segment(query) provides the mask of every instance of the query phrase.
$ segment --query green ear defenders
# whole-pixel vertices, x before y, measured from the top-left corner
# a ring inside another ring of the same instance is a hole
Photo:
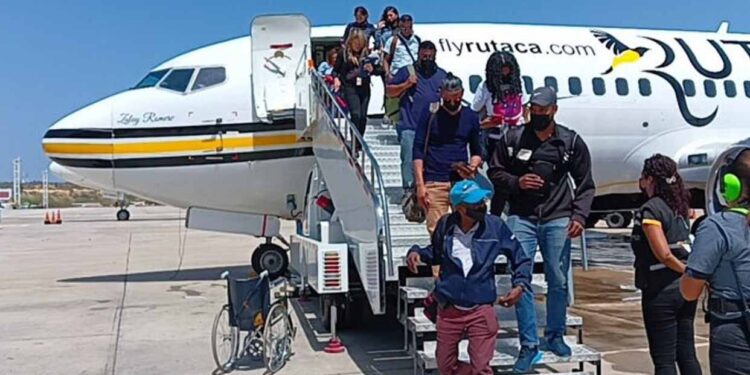
[[[733,203],[737,201],[741,198],[742,190],[742,185],[741,181],[735,174],[731,173],[726,173],[722,176],[721,185],[721,193],[727,203]]]
[[[749,148],[743,147],[727,155],[725,165],[720,171],[720,175],[721,177],[719,181],[721,194],[727,204],[736,203],[742,196],[742,190],[743,188],[742,183],[738,176],[731,172],[731,167],[742,152],[746,151]]]

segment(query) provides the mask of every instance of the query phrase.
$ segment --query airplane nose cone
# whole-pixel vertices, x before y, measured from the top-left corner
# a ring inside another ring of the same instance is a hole
[[[78,110],[64,117],[52,125],[46,133],[42,141],[42,147],[46,155],[53,162],[50,166],[50,170],[56,175],[65,180],[74,184],[100,190],[114,190],[114,184],[111,161],[112,157],[112,129],[111,124],[112,96]]]
[[[111,139],[111,123],[112,113],[111,98],[107,98],[78,110],[65,116],[53,124],[44,135],[42,144],[45,154],[52,159],[59,158],[81,157],[79,150],[73,145],[84,143],[94,143],[99,142],[103,139]]]

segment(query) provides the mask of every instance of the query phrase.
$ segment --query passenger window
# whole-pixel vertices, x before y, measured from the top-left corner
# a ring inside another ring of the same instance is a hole
[[[644,96],[650,96],[652,93],[651,84],[650,86],[650,81],[647,79],[641,78],[643,79],[639,79],[639,90],[641,95]]]
[[[606,93],[606,89],[604,80],[601,78],[594,78],[592,81],[593,86],[593,90],[596,95],[601,96],[605,94]]]
[[[750,81],[745,81],[744,84],[745,93],[746,97],[750,98]]]
[[[694,82],[691,80],[684,80],[683,83],[684,91],[686,96],[689,97],[694,97],[696,94],[696,90]]]
[[[148,73],[147,76],[143,78],[140,82],[133,87],[133,89],[137,89],[151,87],[155,86],[167,72],[169,69],[162,69],[164,70],[153,71]]]
[[[569,90],[572,95],[580,95],[582,92],[582,87],[580,79],[576,77],[572,77],[568,79]]]
[[[482,80],[481,76],[477,75],[471,75],[469,78],[469,84],[470,92],[475,94]]]
[[[221,67],[217,67],[215,68],[204,68],[200,69],[196,78],[195,82],[192,87],[192,91],[198,90],[212,86],[224,82],[226,78],[225,68]]]
[[[616,90],[619,96],[624,96],[628,95],[629,91],[629,89],[628,84],[626,80],[622,78],[618,78],[617,80],[616,78]]]
[[[159,85],[159,87],[179,92],[184,92],[189,84],[193,73],[194,69],[173,69],[167,76]]]
[[[724,81],[724,85],[725,93],[727,97],[732,98],[736,97],[737,93],[736,84],[732,81],[726,80],[728,81]]]
[[[709,80],[705,80],[704,83],[704,87],[706,96],[713,98],[717,95],[717,91],[716,86],[714,81]]]
[[[546,77],[545,80],[545,85],[546,87],[550,87],[554,89],[557,93],[559,91],[558,88],[557,79],[554,77]]]
[[[533,85],[533,81],[531,77],[527,76],[523,76],[522,78],[524,83],[524,88],[526,92],[526,94],[530,94],[532,93],[534,88]]]

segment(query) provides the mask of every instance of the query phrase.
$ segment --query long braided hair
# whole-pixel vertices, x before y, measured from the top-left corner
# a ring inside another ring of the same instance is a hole
[[[654,195],[664,200],[667,204],[676,214],[685,218],[689,218],[689,209],[690,195],[684,184],[682,179],[678,172],[676,162],[666,156],[660,154],[656,154],[645,160],[642,175],[645,177],[652,177],[655,185]]]
[[[486,87],[491,94],[494,102],[502,102],[508,96],[521,94],[521,79],[520,68],[513,54],[506,52],[494,52],[489,58],[486,65]],[[509,76],[503,77],[502,70],[503,65],[509,67],[511,71]]]

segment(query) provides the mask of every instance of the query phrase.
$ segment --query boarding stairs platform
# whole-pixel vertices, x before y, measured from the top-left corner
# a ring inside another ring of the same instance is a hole
[[[435,326],[425,318],[420,309],[421,303],[432,287],[429,267],[421,267],[418,275],[410,275],[403,266],[406,253],[412,245],[428,245],[429,238],[424,224],[407,222],[399,206],[403,195],[400,166],[400,148],[395,128],[381,126],[378,120],[370,123],[363,136],[358,132],[322,78],[313,70],[310,75],[309,127],[305,135],[312,140],[315,162],[310,184],[314,187],[309,195],[329,194],[336,210],[329,216],[317,215],[308,216],[308,225],[325,227],[329,231],[327,235],[306,239],[304,233],[297,236],[303,241],[311,241],[322,247],[327,242],[345,244],[353,267],[347,273],[357,272],[373,314],[384,314],[386,309],[386,283],[395,284],[398,295],[397,317],[404,327],[404,349],[413,356],[414,372],[427,372],[437,369],[434,358]],[[575,354],[569,358],[557,358],[549,353],[545,354],[539,366],[564,363],[578,364],[578,371],[584,371],[584,363],[593,363],[598,373],[601,359],[599,353],[583,344],[583,323],[581,317],[569,316],[567,320],[568,327],[576,334],[569,339]],[[502,328],[499,334],[497,351],[492,363],[498,370],[509,370],[512,366],[518,349],[515,345],[517,338],[514,310],[498,308],[497,315]],[[506,260],[501,256],[496,262],[495,270],[499,293],[509,290],[509,278]],[[544,284],[541,277],[544,268],[538,251],[534,269],[535,293],[545,293]],[[537,305],[539,324],[543,326],[545,314],[543,305]]]

